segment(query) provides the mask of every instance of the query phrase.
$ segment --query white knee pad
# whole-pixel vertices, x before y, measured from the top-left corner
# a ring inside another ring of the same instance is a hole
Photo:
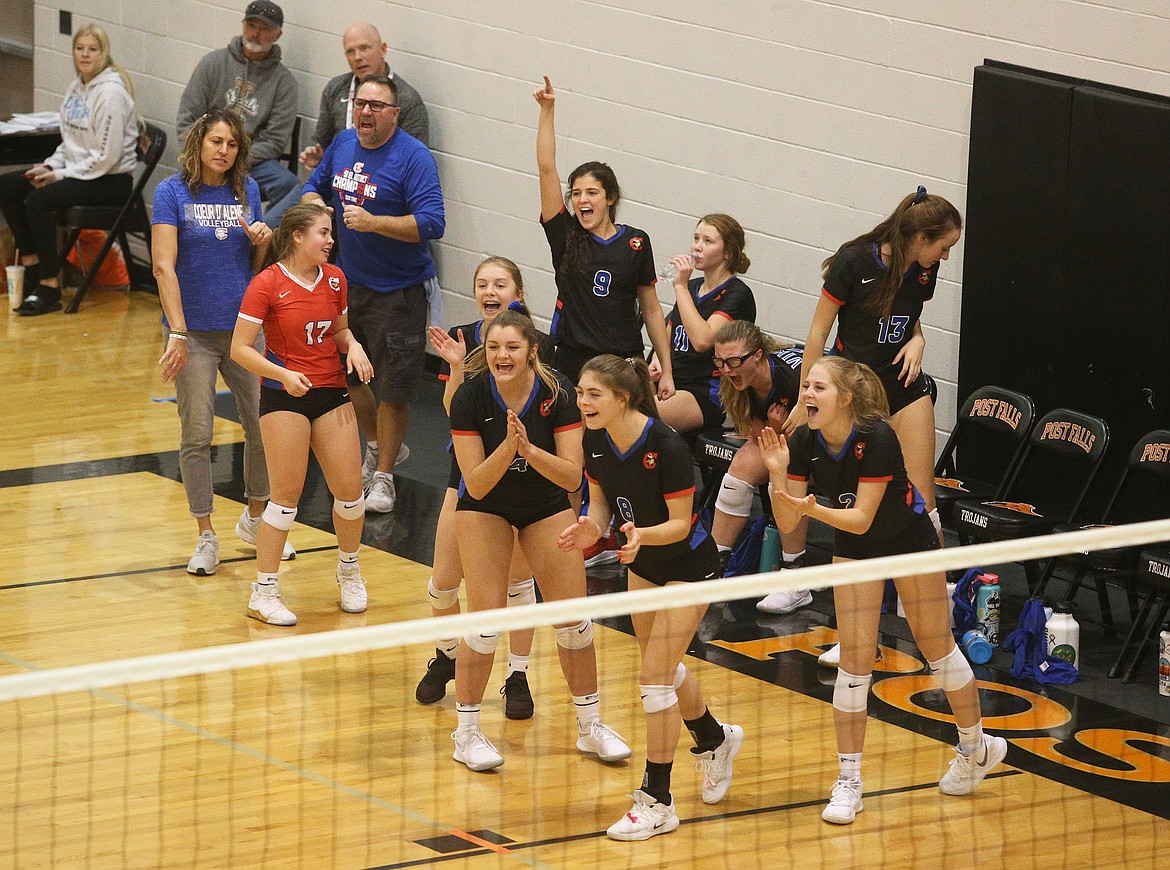
[[[673,686],[659,685],[640,685],[640,693],[645,712],[649,714],[660,712],[677,705],[678,701],[677,695]]]
[[[835,683],[833,697],[833,707],[845,713],[857,713],[866,712],[868,693],[872,680],[872,675],[858,676],[839,669]]]
[[[673,682],[673,689],[677,691],[683,684],[687,675],[687,669],[681,662],[677,667]]]
[[[587,648],[592,642],[593,638],[592,623],[588,618],[577,624],[555,629],[556,641],[559,646],[565,649],[573,650]]]
[[[937,661],[929,662],[935,680],[945,692],[952,692],[964,687],[974,679],[974,674],[968,661],[956,645],[948,655]]]
[[[729,474],[725,474],[722,480],[716,502],[716,508],[729,516],[746,517],[750,514],[755,491],[752,485]]]
[[[447,590],[440,589],[435,585],[433,577],[429,579],[427,589],[429,599],[432,607],[437,610],[445,610],[455,606],[459,603],[458,592],[458,588]]]
[[[493,655],[501,637],[500,633],[493,633],[491,634],[480,634],[468,635],[463,638],[464,643],[471,649],[476,652],[485,655]]]
[[[353,520],[364,516],[365,508],[365,500],[364,495],[359,495],[358,499],[354,502],[348,503],[342,500],[335,498],[333,504],[333,512],[339,517],[346,520]]]
[[[535,583],[533,577],[522,580],[509,581],[507,603],[510,605],[528,605],[537,603]]]
[[[287,532],[293,524],[298,511],[296,507],[291,508],[278,505],[270,500],[262,514],[262,519],[272,527]]]
[[[942,530],[940,517],[937,508],[928,511],[928,516],[937,534],[942,534]]]

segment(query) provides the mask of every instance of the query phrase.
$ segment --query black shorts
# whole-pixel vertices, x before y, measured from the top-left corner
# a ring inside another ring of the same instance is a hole
[[[289,411],[300,414],[313,421],[350,402],[348,389],[337,387],[323,387],[311,388],[304,396],[296,397],[289,394],[286,390],[260,386],[260,416],[277,411]]]
[[[897,377],[896,369],[893,374],[880,377],[886,392],[891,416],[924,396],[930,396],[930,391],[924,375],[920,372],[919,376],[907,387]]]
[[[377,401],[393,404],[407,404],[414,400],[416,387],[425,365],[426,324],[429,309],[424,285],[420,283],[399,291],[383,293],[352,283],[348,291],[348,323],[355,337],[365,350],[374,370],[370,387]],[[348,383],[355,385],[360,382],[355,371],[347,376]]]
[[[911,526],[895,537],[886,539],[872,540],[864,536],[848,536],[837,530],[834,555],[854,560],[929,551],[941,549],[937,533],[930,519],[924,514],[918,516]]]
[[[697,582],[721,577],[720,561],[717,547],[708,535],[696,549],[668,558],[655,558],[654,550],[659,548],[647,547],[640,548],[639,555],[628,567],[631,572],[657,586],[663,586],[670,582]]]
[[[585,363],[594,357],[604,352],[595,350],[570,346],[563,344],[558,344],[556,348],[555,363],[556,370],[567,377],[575,385],[578,381],[581,370]]]
[[[461,471],[456,458],[452,452],[448,483],[448,488],[452,489],[459,490],[462,479]]]
[[[554,500],[542,504],[506,505],[476,500],[464,492],[460,496],[456,507],[456,511],[474,511],[499,516],[515,528],[519,530],[570,509],[567,495],[563,494]]]
[[[690,393],[695,399],[701,411],[703,419],[702,428],[707,429],[722,427],[726,414],[721,404],[711,399],[712,381],[710,379],[703,381],[675,382],[676,390]]]

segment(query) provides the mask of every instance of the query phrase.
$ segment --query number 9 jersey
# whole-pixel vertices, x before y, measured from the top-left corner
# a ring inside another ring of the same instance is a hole
[[[303,284],[287,272],[283,265],[276,263],[262,271],[252,279],[244,295],[238,317],[262,325],[265,333],[266,358],[281,367],[304,374],[315,387],[346,387],[345,371],[333,336],[338,319],[347,313],[347,283],[342,271],[330,263],[319,268],[317,279],[310,285]],[[283,390],[280,382],[263,377],[262,386]]]

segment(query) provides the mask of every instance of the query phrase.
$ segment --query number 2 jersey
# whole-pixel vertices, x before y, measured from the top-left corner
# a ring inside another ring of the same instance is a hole
[[[450,413],[452,437],[477,435],[482,439],[485,457],[491,455],[507,437],[507,406],[498,391],[495,380],[489,370],[462,383],[452,399]],[[556,455],[555,435],[559,432],[578,428],[582,425],[574,387],[566,378],[556,372],[559,390],[555,396],[539,377],[535,377],[530,395],[518,415],[525,428],[530,444]],[[557,504],[566,497],[566,491],[529,466],[522,457],[515,456],[507,471],[484,498],[477,500],[467,493],[465,483],[461,480],[459,486],[459,505],[464,509],[475,510],[480,504],[490,513],[506,513],[520,506],[537,506]]]
[[[613,514],[615,530],[628,521],[642,528],[657,525],[669,520],[668,500],[679,498],[692,500],[695,488],[693,457],[684,440],[670,427],[656,418],[650,418],[638,440],[625,452],[621,452],[604,429],[586,429],[583,438],[586,478],[601,488]],[[645,579],[661,584],[673,580],[697,580],[718,574],[719,562],[717,548],[704,527],[692,512],[688,537],[674,543],[658,546],[643,545],[630,569]]]
[[[880,419],[864,430],[855,426],[840,452],[836,454],[831,452],[820,431],[813,431],[805,424],[796,428],[789,441],[790,457],[788,479],[807,482],[829,500],[831,509],[855,508],[859,483],[864,482],[887,483],[886,488],[871,526],[863,536],[836,530],[837,554],[851,559],[918,551],[938,546],[937,536],[926,513],[924,501],[907,476],[897,435],[886,421]]]
[[[889,317],[881,318],[865,304],[888,269],[881,260],[879,247],[874,244],[853,246],[844,250],[834,263],[824,282],[822,295],[841,306],[837,318],[837,335],[833,345],[835,353],[853,361],[867,364],[884,382],[891,378],[896,380],[900,366],[895,367],[893,361],[906,342],[913,334],[925,302],[933,298],[940,264],[925,268],[915,262],[910,265],[896,294]]]
[[[347,312],[347,282],[341,270],[330,263],[319,268],[317,280],[310,285],[303,284],[288,273],[281,264],[276,263],[256,275],[249,284],[240,307],[239,317],[264,326],[266,358],[281,367],[304,374],[315,387],[346,387],[345,373],[333,335],[337,320]],[[264,377],[261,385],[276,389],[285,389],[280,382]]]

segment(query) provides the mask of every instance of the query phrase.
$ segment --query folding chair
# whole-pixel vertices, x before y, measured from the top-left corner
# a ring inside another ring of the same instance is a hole
[[[1121,674],[1123,682],[1130,682],[1146,649],[1157,637],[1170,609],[1170,549],[1154,548],[1140,552],[1138,581],[1150,588],[1142,608],[1134,620],[1130,631],[1108,676],[1113,678]],[[1156,609],[1156,614],[1146,629],[1146,620]]]
[[[941,523],[950,529],[954,504],[963,499],[992,500],[1000,497],[1024,449],[1035,418],[1035,407],[1032,399],[1023,394],[995,386],[986,386],[970,394],[959,411],[955,425],[935,466],[935,495]]]
[[[1024,452],[1004,489],[1000,500],[961,499],[953,507],[952,524],[962,540],[992,541],[1016,539],[1050,533],[1061,523],[1072,524],[1097,473],[1109,441],[1109,427],[1103,419],[1061,407],[1045,415],[1033,429]],[[1030,589],[1035,589],[1039,580],[1039,568],[1036,560],[1027,560],[1024,566]]]
[[[128,200],[121,206],[75,206],[65,209],[59,219],[60,224],[71,229],[65,250],[71,249],[83,229],[96,229],[106,231],[105,241],[92,263],[88,265],[76,293],[65,309],[65,313],[75,313],[115,241],[119,241],[134,283],[135,273],[151,275],[152,267],[149,261],[137,260],[130,249],[127,233],[131,233],[142,239],[149,254],[150,248],[150,224],[143,196],[143,191],[164,151],[167,139],[165,132],[154,124],[146,123],[137,143],[138,176]]]

